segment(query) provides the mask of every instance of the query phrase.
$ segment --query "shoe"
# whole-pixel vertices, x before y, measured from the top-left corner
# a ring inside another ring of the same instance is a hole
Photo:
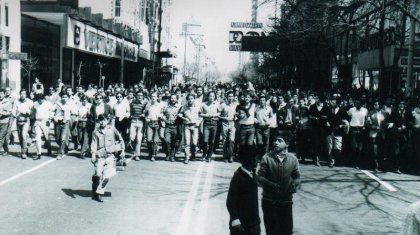
[[[169,161],[171,159],[169,158],[171,157],[167,156],[165,157],[165,161]]]
[[[402,174],[402,173],[398,168],[396,171],[397,174]]]
[[[151,157],[150,161],[154,162],[155,161],[155,157]]]
[[[81,159],[85,159],[85,153],[82,153],[80,157]]]
[[[134,159],[136,161],[140,161],[140,160],[139,156],[135,156]]]
[[[357,170],[359,170],[359,166],[357,165],[356,164],[354,168]]]
[[[8,154],[8,152],[6,151],[2,153],[1,152],[1,156],[6,157]]]
[[[224,159],[224,163],[228,163],[228,160],[226,159]]]
[[[37,156],[33,158],[33,160],[37,160],[41,159],[41,155],[37,155]]]
[[[189,163],[189,159],[185,159],[184,164],[188,164]]]
[[[211,156],[210,158],[209,156],[206,160],[206,162],[210,163],[212,160]]]
[[[52,153],[51,149],[48,149],[47,155],[50,156],[52,156]]]
[[[123,159],[122,162],[122,166],[126,167],[127,166],[127,162],[126,159]]]
[[[233,163],[233,157],[230,157],[228,160],[229,163]]]
[[[374,171],[375,173],[379,173],[379,169],[377,168],[375,168]]]
[[[334,159],[333,158],[329,164],[329,167],[332,168],[333,168],[335,163]]]
[[[93,200],[103,203],[101,202],[104,202],[103,198],[102,200],[102,196],[96,193],[94,193],[92,197]]]
[[[65,155],[59,154],[56,159],[58,160],[62,160],[64,156]]]
[[[321,165],[319,161],[316,161],[315,164],[317,167],[320,167]]]
[[[173,157],[171,157],[170,160],[170,162],[175,162],[175,158]]]
[[[26,154],[22,154],[21,158],[24,159],[28,158],[27,157],[27,155]]]

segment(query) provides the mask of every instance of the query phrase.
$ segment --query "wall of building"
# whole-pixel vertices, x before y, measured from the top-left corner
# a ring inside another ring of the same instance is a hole
[[[0,0],[0,29],[2,52],[21,52],[21,21],[20,14],[16,14],[16,12],[20,12],[20,1],[12,0]],[[20,60],[5,59],[4,61],[2,58],[1,69],[1,87],[8,85],[15,91],[20,89],[21,64]],[[6,12],[6,8],[8,8],[8,13]]]

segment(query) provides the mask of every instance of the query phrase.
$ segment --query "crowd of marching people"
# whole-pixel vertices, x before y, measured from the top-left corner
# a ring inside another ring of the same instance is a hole
[[[249,82],[245,84],[208,84],[201,86],[184,84],[170,87],[154,87],[148,90],[140,83],[126,88],[121,84],[112,84],[105,88],[93,85],[72,87],[64,85],[60,80],[54,85],[45,90],[42,83],[37,80],[30,91],[23,89],[19,91],[19,97],[13,97],[10,88],[0,90],[0,151],[5,157],[9,151],[9,144],[19,142],[21,151],[20,158],[27,159],[29,146],[36,144],[36,153],[32,155],[34,160],[40,159],[44,148],[49,156],[53,154],[59,159],[63,159],[71,148],[80,152],[80,159],[92,155],[92,139],[102,120],[106,119],[108,125],[115,127],[120,135],[126,150],[132,151],[132,159],[138,161],[142,158],[155,161],[158,151],[158,143],[166,156],[165,161],[177,161],[183,151],[182,161],[186,164],[193,160],[213,161],[213,152],[221,150],[224,162],[233,162],[241,145],[254,146],[259,160],[271,147],[270,140],[276,135],[282,136],[286,141],[290,152],[295,152],[300,161],[310,160],[319,167],[325,161],[330,168],[338,164],[359,167],[410,173],[420,173],[420,104],[418,98],[406,99],[402,97],[393,97],[383,100],[365,94],[349,95],[338,91],[325,93],[297,90],[283,90],[271,88],[255,87]],[[58,147],[57,153],[52,152],[51,144],[52,134]],[[146,143],[147,156],[141,156],[142,142]],[[119,164],[125,165],[125,154],[120,154]]]

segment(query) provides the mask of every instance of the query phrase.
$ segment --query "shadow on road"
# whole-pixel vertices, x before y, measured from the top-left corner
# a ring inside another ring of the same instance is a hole
[[[76,189],[78,190],[73,189],[63,188],[62,191],[68,196],[72,198],[76,198],[76,195],[82,197],[91,197],[92,195],[92,191],[90,190]],[[105,192],[106,193],[102,196],[108,197],[111,197],[111,192]]]

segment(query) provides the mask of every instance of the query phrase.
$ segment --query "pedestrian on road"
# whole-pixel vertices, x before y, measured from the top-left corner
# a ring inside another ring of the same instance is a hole
[[[258,185],[255,172],[257,165],[253,146],[244,145],[239,150],[240,161],[242,166],[236,170],[232,179],[231,180],[226,203],[230,216],[230,221],[229,226],[231,235],[257,235],[261,234],[258,201]]]
[[[91,149],[91,154],[92,156],[91,161],[94,165],[95,169],[95,173],[92,177],[92,199],[99,202],[103,202],[102,195],[106,194],[105,193],[105,189],[109,181],[112,176],[116,175],[115,154],[119,153],[121,157],[125,155],[124,148],[125,150],[125,145],[120,133],[113,126],[109,125],[109,118],[107,114],[102,114],[98,116],[99,127],[94,133],[92,138]]]
[[[293,195],[296,191],[296,189],[300,182],[299,162],[295,156],[287,152],[287,145],[283,138],[279,137],[275,137],[273,146],[275,150],[263,156],[258,173],[258,180],[261,184],[263,188],[262,199],[262,206],[264,217],[264,222],[266,233],[268,235],[284,235],[293,234],[293,212],[292,214]]]

